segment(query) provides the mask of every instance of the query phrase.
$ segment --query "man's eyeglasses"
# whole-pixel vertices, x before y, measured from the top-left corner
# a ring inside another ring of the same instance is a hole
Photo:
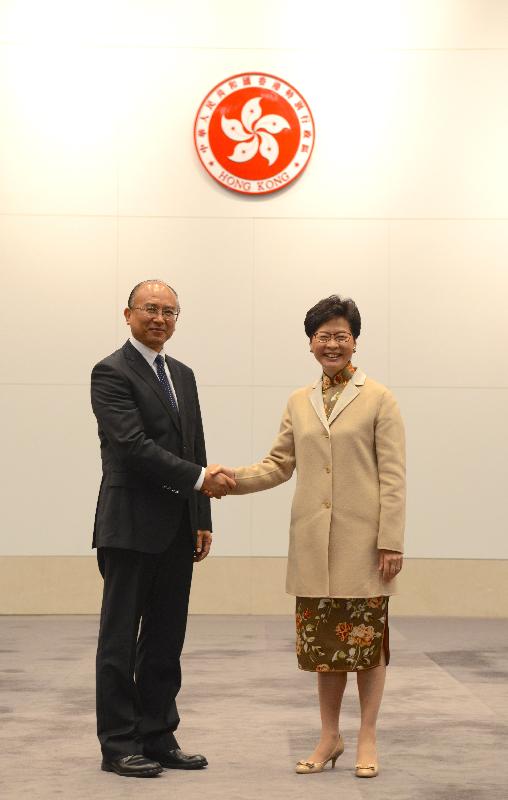
[[[314,334],[314,337],[319,343],[324,344],[329,343],[332,339],[339,344],[346,344],[351,340],[352,334],[343,332],[340,333],[335,335],[327,334]]]
[[[147,316],[155,318],[162,314],[162,317],[166,320],[174,319],[176,321],[180,313],[181,312],[170,307],[163,307],[162,310],[159,306],[150,304],[146,304],[145,306],[134,306],[130,308],[134,309],[139,310],[145,313]]]

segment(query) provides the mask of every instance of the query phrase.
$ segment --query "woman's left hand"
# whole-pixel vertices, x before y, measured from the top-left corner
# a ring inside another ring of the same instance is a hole
[[[382,579],[386,582],[391,580],[401,571],[403,562],[403,556],[400,552],[382,549],[378,550],[378,568],[382,575]]]

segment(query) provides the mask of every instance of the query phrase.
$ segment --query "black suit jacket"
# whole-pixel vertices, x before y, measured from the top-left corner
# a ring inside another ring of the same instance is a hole
[[[177,532],[184,513],[188,508],[192,532],[198,529],[211,530],[210,500],[193,488],[206,462],[206,452],[196,383],[192,370],[177,360],[166,357],[178,400],[179,414],[173,410],[153,370],[128,340],[124,346],[93,367],[91,382],[92,407],[98,423],[103,473],[97,506],[92,547],[111,547],[126,548],[149,553],[159,553],[166,549]]]

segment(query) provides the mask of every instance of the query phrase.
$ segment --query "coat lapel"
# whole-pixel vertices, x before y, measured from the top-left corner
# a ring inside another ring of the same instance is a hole
[[[140,377],[151,387],[165,408],[178,431],[180,431],[180,421],[179,416],[172,407],[154,371],[140,353],[128,341],[124,346],[124,352],[131,367],[136,373]]]
[[[319,378],[312,388],[310,396],[310,400],[321,422],[327,431],[329,432],[329,424],[325,413],[322,394],[321,382],[321,378]]]
[[[327,419],[324,408],[321,384],[321,378],[319,378],[313,387],[310,396],[311,402],[320,420],[328,432],[331,425],[340,414],[360,393],[359,387],[365,383],[366,375],[363,371],[357,368],[356,372],[348,382],[337,401],[329,419]]]
[[[360,391],[355,383],[353,382],[354,378],[351,378],[348,382],[336,402],[328,421],[330,426],[339,415],[358,395]]]

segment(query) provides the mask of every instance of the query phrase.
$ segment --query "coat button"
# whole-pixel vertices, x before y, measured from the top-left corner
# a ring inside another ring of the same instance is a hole
[[[325,469],[326,472],[329,473],[331,472],[331,468],[328,466],[326,466]]]
[[[331,507],[331,503],[328,501],[327,501],[323,504],[325,508],[329,509]]]

